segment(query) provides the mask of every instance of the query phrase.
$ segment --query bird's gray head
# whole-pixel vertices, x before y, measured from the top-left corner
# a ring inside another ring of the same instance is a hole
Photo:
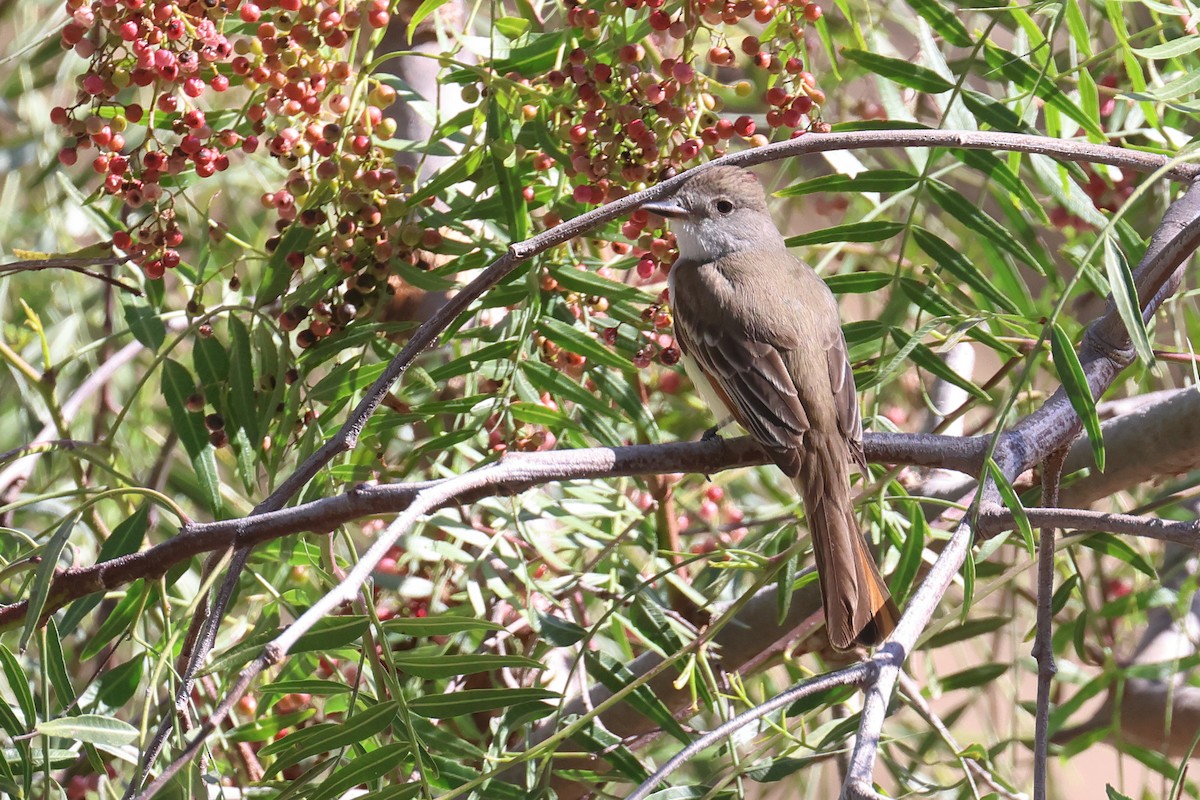
[[[682,259],[708,261],[741,251],[765,248],[783,248],[783,238],[769,215],[764,191],[755,174],[738,167],[722,166],[703,170],[687,181],[669,198],[644,204],[641,208],[669,219]]]

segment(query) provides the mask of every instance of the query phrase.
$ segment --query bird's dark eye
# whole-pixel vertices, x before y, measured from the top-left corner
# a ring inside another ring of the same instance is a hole
[[[734,206],[732,202],[726,199],[720,199],[715,202],[715,207],[718,212],[722,214],[728,214],[732,212],[734,208]]]

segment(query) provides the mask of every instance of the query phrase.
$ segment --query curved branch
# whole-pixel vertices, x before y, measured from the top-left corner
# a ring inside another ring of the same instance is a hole
[[[232,547],[252,547],[269,540],[304,532],[324,533],[359,518],[405,511],[422,492],[454,482],[454,478],[405,484],[355,486],[343,494],[284,509],[231,520],[185,525],[178,535],[149,549],[85,567],[64,570],[53,581],[42,614],[48,615],[81,596],[115,588],[141,578],[158,578],[172,567],[195,556]],[[453,501],[466,504],[490,496],[515,494],[549,482],[685,472],[711,475],[729,469],[769,463],[769,458],[749,436],[726,440],[717,438],[706,441],[510,454],[476,472],[487,476],[476,488],[456,495]],[[986,442],[979,438],[962,438],[924,434],[869,433],[863,445],[869,460],[977,472]],[[0,630],[21,623],[28,604],[22,601],[0,606]],[[525,464],[536,471],[537,478],[508,470],[512,464]]]

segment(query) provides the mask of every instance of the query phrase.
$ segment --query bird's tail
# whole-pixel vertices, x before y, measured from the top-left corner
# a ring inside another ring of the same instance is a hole
[[[837,450],[843,443],[813,441],[813,436],[808,442],[799,474],[794,481],[803,501],[813,542],[830,643],[839,650],[850,649],[856,643],[866,646],[878,645],[892,632],[899,618],[899,612],[860,531],[854,515],[847,472],[848,458]]]

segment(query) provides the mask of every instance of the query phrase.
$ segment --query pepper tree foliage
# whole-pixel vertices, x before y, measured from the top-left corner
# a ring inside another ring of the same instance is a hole
[[[388,26],[438,25],[437,1],[399,9],[382,0],[69,0],[4,6],[2,245],[7,259],[129,257],[113,265],[4,275],[2,449],[23,448],[46,423],[49,443],[7,454],[1,539],[3,600],[43,608],[55,569],[110,560],[173,537],[181,520],[242,517],[333,432],[429,306],[529,235],[728,151],[835,130],[927,126],[1043,133],[1175,154],[1194,132],[1195,9],[1189,4],[897,2],[531,2],[469,6],[464,28],[440,30],[438,92],[465,100],[464,110],[435,118],[428,141],[398,140],[392,113],[417,97],[391,70],[397,60],[434,57],[381,48]],[[700,731],[835,661],[810,638],[745,675],[726,674],[714,649],[689,650],[671,666],[685,703],[640,690],[626,701],[665,734],[652,743],[620,740],[588,709],[564,715],[564,699],[595,683],[616,690],[632,681],[638,654],[678,655],[752,589],[775,581],[782,614],[805,558],[771,559],[805,531],[792,521],[797,501],[772,468],[703,477],[681,475],[563,483],[441,511],[395,547],[358,603],[342,608],[251,690],[176,788],[199,792],[194,777],[290,796],[331,797],[359,784],[394,798],[577,796],[581,785],[615,797]],[[760,170],[791,240],[838,292],[868,429],[920,430],[934,378],[967,391],[970,429],[989,431],[1031,407],[1071,361],[1051,362],[1049,341],[1070,343],[1138,254],[1169,199],[1168,185],[1129,173],[1003,153],[911,150],[833,153]],[[297,500],[328,498],[361,481],[409,482],[460,474],[511,452],[692,439],[711,423],[681,375],[664,285],[674,251],[661,222],[639,213],[536,257],[482,297],[402,380],[351,451],[317,474]],[[13,797],[117,797],[135,777],[138,752],[169,707],[189,623],[209,579],[198,557],[10,625],[0,641],[0,788]],[[1016,534],[976,555],[916,669],[949,722],[986,702],[1026,703],[1024,660],[991,658],[988,636],[999,630],[1019,649],[1032,621],[1028,550]],[[250,557],[186,716],[201,720],[261,644],[337,582],[382,521],[362,520],[325,536],[295,533],[258,546]],[[1165,603],[1143,546],[1096,535],[1060,561],[1055,643],[1070,696],[1091,698],[1124,680],[1119,658],[1147,605]],[[725,796],[753,795],[760,782],[806,786],[833,767],[855,726],[844,693],[819,697],[729,748],[706,752],[672,780]],[[968,758],[1018,788],[1026,778],[1028,715],[1018,708],[1008,730],[957,730],[959,751],[902,703],[881,747],[880,782],[896,793],[974,795]],[[876,467],[859,514],[901,602],[945,535],[914,498],[920,474]],[[1149,333],[1159,350],[1187,353],[1194,300],[1184,296]],[[1129,394],[1188,383],[1192,367],[1168,359],[1135,368],[1121,390]],[[954,373],[939,357],[961,341],[980,354],[976,376]],[[116,357],[125,359],[79,409],[70,399]],[[1134,494],[1166,506],[1189,481]],[[1152,770],[1174,776],[1172,761],[1129,747]]]

